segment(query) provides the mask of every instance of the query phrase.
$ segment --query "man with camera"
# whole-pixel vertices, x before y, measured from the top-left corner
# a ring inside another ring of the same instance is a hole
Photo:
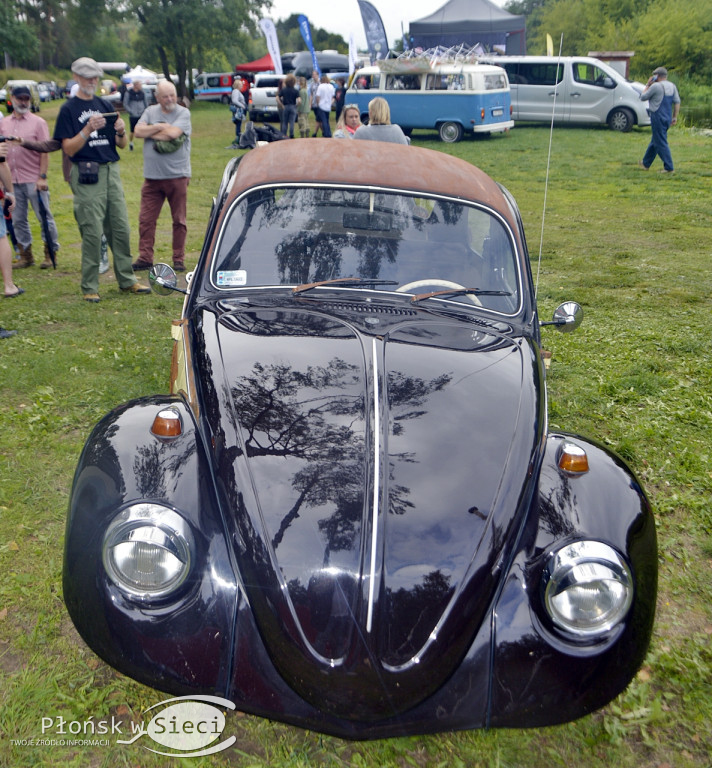
[[[640,96],[641,100],[648,101],[648,110],[651,120],[652,138],[642,160],[638,164],[644,169],[648,171],[656,156],[660,156],[664,166],[663,173],[672,173],[674,169],[673,162],[667,138],[667,133],[670,126],[676,124],[680,106],[680,98],[676,86],[667,79],[668,73],[666,67],[658,67],[653,72]]]
[[[9,145],[7,157],[11,172],[16,197],[12,220],[20,257],[12,268],[26,268],[35,264],[32,249],[32,235],[28,218],[28,204],[31,205],[41,225],[45,217],[47,226],[43,230],[43,239],[49,234],[51,243],[44,242],[44,259],[39,268],[44,269],[53,266],[50,251],[55,254],[59,248],[57,227],[50,209],[47,177],[48,155],[35,153],[23,148],[20,142],[13,142]],[[30,141],[48,141],[49,131],[46,121],[30,111],[31,94],[28,86],[15,86],[11,93],[12,113],[0,121],[0,138],[13,137]]]
[[[98,291],[102,232],[105,236],[113,254],[114,273],[121,291],[133,294],[150,293],[150,288],[138,282],[131,267],[130,232],[127,209],[118,165],[119,157],[116,147],[125,148],[128,142],[124,121],[114,112],[111,104],[95,95],[102,70],[94,59],[82,57],[73,62],[72,69],[79,86],[76,96],[66,101],[59,112],[53,137],[62,142],[62,148],[72,161],[70,183],[74,196],[74,212],[82,238],[82,265],[81,288],[85,301],[100,302]]]

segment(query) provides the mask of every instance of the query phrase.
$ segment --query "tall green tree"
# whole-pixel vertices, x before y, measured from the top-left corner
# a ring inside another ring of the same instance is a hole
[[[128,0],[128,7],[141,24],[137,49],[153,51],[166,78],[173,72],[178,76],[177,88],[180,95],[185,95],[186,87],[192,97],[192,69],[203,69],[206,63],[212,59],[215,51],[224,51],[234,46],[234,41],[241,36],[258,34],[256,24],[269,0]]]
[[[0,0],[0,49],[3,53],[3,58],[6,66],[12,59],[24,64],[28,55],[33,55],[39,47],[38,39],[34,31],[28,24],[27,16],[14,0]]]

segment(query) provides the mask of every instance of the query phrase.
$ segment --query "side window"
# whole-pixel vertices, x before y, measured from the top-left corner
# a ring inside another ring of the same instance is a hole
[[[425,86],[425,90],[467,90],[467,76],[464,74],[429,74],[426,79]]]
[[[592,64],[584,62],[575,62],[573,65],[573,77],[575,81],[580,83],[602,87],[611,87],[611,78],[598,67]]]
[[[522,84],[552,86],[563,79],[563,65],[559,65],[557,78],[557,65],[554,63],[520,63],[517,83]]]
[[[507,88],[507,81],[505,73],[499,74],[489,74],[484,76],[484,86],[485,90],[498,90]]]
[[[354,86],[357,90],[363,90],[378,89],[380,84],[380,72],[379,74],[361,75],[356,79]]]
[[[219,86],[219,77],[212,76],[214,77],[208,77],[207,80],[207,86],[210,87],[214,88]]]
[[[407,90],[411,91],[420,90],[420,75],[403,74],[399,75],[387,75],[385,89],[394,91]]]

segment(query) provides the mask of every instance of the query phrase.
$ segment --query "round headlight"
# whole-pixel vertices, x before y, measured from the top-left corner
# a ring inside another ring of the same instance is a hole
[[[186,522],[174,511],[157,504],[138,504],[128,508],[115,517],[105,532],[102,554],[104,566],[109,577],[119,588],[133,596],[143,599],[162,597],[174,590],[185,580],[190,568],[190,555],[189,532]]]
[[[583,637],[591,637],[604,634],[620,623],[628,613],[633,597],[633,584],[630,569],[621,555],[608,545],[594,541],[581,541],[564,547],[551,557],[545,573],[544,595],[546,608],[555,625],[575,635]]]

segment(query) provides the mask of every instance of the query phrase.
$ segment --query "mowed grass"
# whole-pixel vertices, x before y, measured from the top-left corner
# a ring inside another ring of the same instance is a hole
[[[175,765],[289,767],[294,766],[468,766],[616,766],[620,768],[709,766],[712,740],[712,421],[710,188],[712,181],[712,137],[691,130],[673,129],[670,138],[677,171],[673,177],[637,169],[650,130],[621,134],[602,129],[555,129],[553,139],[543,240],[541,231],[549,142],[547,126],[518,126],[507,135],[443,146],[432,131],[415,132],[412,143],[459,155],[481,167],[513,192],[524,217],[543,320],[562,300],[577,299],[585,309],[584,325],[571,336],[544,329],[544,345],[553,355],[548,379],[550,426],[595,437],[624,455],[643,480],[655,508],[659,532],[660,592],[654,640],[646,663],[627,691],[605,709],[575,723],[544,729],[452,733],[360,743],[330,738],[249,716],[230,715],[224,737],[237,736],[236,746],[209,758],[174,760]],[[57,738],[54,728],[42,734],[43,717],[82,722],[112,718],[145,723],[142,711],[168,697],[123,677],[101,662],[77,637],[62,603],[61,574],[65,515],[74,467],[86,436],[100,415],[130,398],[166,391],[171,348],[170,321],[180,314],[180,297],[121,296],[111,272],[101,277],[101,304],[82,303],[79,288],[79,241],[69,189],[62,180],[58,154],[52,156],[50,177],[53,207],[62,243],[57,271],[23,270],[15,278],[27,293],[15,301],[0,301],[0,325],[20,331],[0,346],[0,766],[164,766],[167,760],[135,745],[79,746],[37,744],[40,739]],[[233,135],[228,109],[203,103],[193,108],[193,178],[189,192],[188,264],[195,263]],[[142,171],[140,141],[135,152],[123,152],[121,166],[135,244]],[[159,225],[157,259],[170,260],[170,218],[165,210]],[[42,114],[52,124],[58,108],[43,105]],[[11,743],[35,739],[35,746]]]

